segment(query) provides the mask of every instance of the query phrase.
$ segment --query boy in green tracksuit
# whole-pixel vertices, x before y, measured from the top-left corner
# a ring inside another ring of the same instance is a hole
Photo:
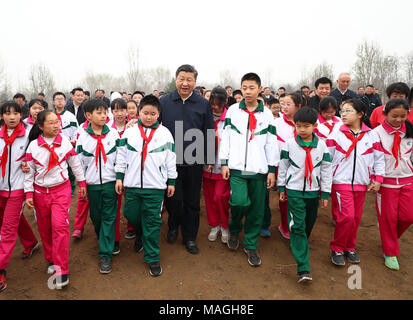
[[[279,158],[279,154],[273,116],[270,110],[264,107],[262,101],[257,98],[262,89],[261,81],[258,75],[254,73],[248,73],[241,79],[241,88],[244,99],[239,103],[231,105],[227,112],[219,152],[219,158],[222,164],[221,171],[224,179],[230,179],[231,193],[230,203],[231,209],[231,217],[229,225],[230,235],[227,245],[232,250],[236,250],[239,244],[238,235],[242,230],[242,219],[245,215],[244,240],[244,251],[247,255],[249,264],[257,268],[261,263],[261,258],[257,255],[258,239],[263,222],[265,195],[265,188],[271,188],[275,182],[275,173]]]
[[[313,132],[318,116],[315,110],[308,107],[303,107],[294,116],[294,121],[297,132],[297,136],[286,141],[282,148],[277,181],[280,193],[280,200],[285,200],[285,192],[287,193],[288,199],[288,219],[291,249],[298,266],[298,282],[312,280],[310,273],[308,240],[317,217],[318,205],[321,189],[321,200],[322,208],[326,208],[328,204],[328,198],[331,191],[332,177],[331,163],[329,151],[324,141],[318,138]]]
[[[161,213],[165,192],[168,197],[172,197],[175,190],[175,181],[177,177],[176,164],[176,158],[173,137],[169,130],[157,121],[160,114],[160,101],[154,96],[150,95],[143,98],[139,106],[139,120],[136,124],[125,131],[122,137],[116,161],[116,192],[121,195],[125,186],[125,194],[124,215],[136,232],[135,248],[139,253],[143,247],[145,259],[149,266],[150,275],[155,276],[161,275],[159,239],[160,241],[160,229],[162,224]]]
[[[108,114],[108,108],[105,102],[96,98],[87,101],[84,106],[85,114],[89,121],[89,125],[86,130],[82,130],[78,138],[76,150],[82,163],[85,174],[89,201],[90,215],[92,221],[99,240],[100,273],[105,274],[110,273],[112,269],[111,262],[114,248],[117,206],[117,197],[115,189],[116,174],[114,165],[116,160],[117,148],[119,141],[119,135],[116,129],[110,128],[105,124]]]

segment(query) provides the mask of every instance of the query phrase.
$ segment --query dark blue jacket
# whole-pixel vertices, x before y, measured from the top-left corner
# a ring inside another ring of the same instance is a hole
[[[362,100],[366,105],[367,107],[367,115],[369,118],[374,109],[382,105],[381,99],[380,99],[379,95],[375,94],[369,95],[363,95]]]
[[[332,91],[331,90],[330,96],[334,97],[336,100],[339,108],[344,98],[348,99],[349,98],[359,98],[359,95],[355,92],[349,89],[343,95],[338,88],[337,88]]]
[[[174,90],[161,98],[161,114],[159,119],[165,127],[167,127],[174,137],[175,145],[175,150],[177,157],[177,165],[208,164],[214,164],[215,160],[215,133],[211,135],[212,132],[215,132],[212,112],[210,103],[204,98],[194,92],[184,103],[177,90]],[[186,132],[190,129],[200,129],[203,135],[202,140],[192,144],[196,139],[194,136],[184,139]],[[194,158],[200,157],[201,160],[194,163],[187,163],[188,159],[184,159],[185,151],[190,146],[188,150]],[[175,133],[175,123],[182,120],[183,126]],[[208,129],[212,130],[209,136],[206,134]],[[207,155],[207,150],[212,151],[212,154]],[[194,148],[196,144],[199,148]],[[196,153],[203,152],[202,155]]]

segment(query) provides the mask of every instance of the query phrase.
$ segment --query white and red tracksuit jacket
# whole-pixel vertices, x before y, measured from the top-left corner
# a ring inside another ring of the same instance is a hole
[[[351,132],[347,125],[342,125],[339,130],[331,135],[326,141],[331,156],[333,173],[333,183],[335,190],[356,191],[365,191],[372,180],[382,183],[385,171],[384,155],[378,135],[363,123],[361,130],[355,137],[359,137],[365,131],[364,137],[356,144],[354,149],[346,159],[345,156],[353,142],[342,132]]]
[[[401,187],[406,184],[413,183],[413,138],[406,138],[406,127],[404,122],[400,129],[393,128],[385,121],[373,130],[379,137],[384,154],[385,164],[385,172],[382,186],[386,187],[395,188]],[[397,160],[396,159],[392,152],[394,140],[394,133],[399,131],[401,140]]]
[[[322,114],[319,114],[316,128],[314,129],[314,133],[321,139],[324,141],[333,133],[337,132],[343,124],[340,118],[339,118],[335,116],[334,115],[332,120],[327,120],[320,115]]]
[[[67,137],[58,134],[53,143],[60,146],[55,148],[55,151],[58,156],[58,165],[47,172],[49,163],[50,153],[43,145],[47,143],[41,135],[35,140],[30,143],[26,152],[26,160],[30,168],[30,172],[26,174],[24,184],[24,189],[27,199],[33,198],[34,184],[46,188],[57,186],[69,180],[67,167],[68,169],[68,162],[78,182],[80,187],[86,187],[85,179],[81,163],[70,141]]]
[[[25,175],[21,168],[21,164],[25,159],[26,149],[28,142],[28,138],[30,130],[24,128],[22,132],[16,138],[13,144],[8,147],[8,160],[6,166],[5,176],[3,178],[1,172],[1,167],[0,170],[0,195],[7,198],[11,196],[20,195],[24,194],[24,183]],[[0,128],[0,152],[4,152],[5,143],[4,141],[2,128]],[[12,135],[10,131],[9,136]]]
[[[288,117],[284,114],[282,114],[280,118],[275,118],[274,123],[276,129],[279,152],[281,152],[282,148],[286,142],[288,140],[295,137],[296,133],[296,130],[295,125],[293,121],[288,119]]]
[[[207,178],[218,179],[222,179],[221,170],[221,164],[218,156],[220,148],[220,143],[222,139],[222,135],[224,127],[225,122],[225,118],[227,111],[227,109],[225,109],[222,115],[218,119],[214,121],[215,125],[216,145],[216,152],[215,163],[213,168],[211,172],[206,170],[206,166],[204,166],[204,169],[203,176]]]
[[[24,118],[23,122],[26,126],[26,130],[30,133],[31,130],[34,125],[35,122],[32,119],[30,115],[25,119]]]

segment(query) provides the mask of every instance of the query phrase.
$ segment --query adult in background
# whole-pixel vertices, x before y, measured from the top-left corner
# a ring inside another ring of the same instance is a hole
[[[315,95],[309,99],[308,104],[308,106],[314,108],[318,113],[319,111],[319,106],[321,99],[322,99],[330,95],[331,90],[332,86],[332,82],[329,78],[325,77],[321,77],[315,81]]]
[[[107,105],[109,109],[110,105],[111,102],[109,98],[105,97],[105,91],[102,89],[97,89],[95,92],[96,97],[102,100],[107,104]],[[113,93],[112,91],[111,94]]]
[[[365,90],[363,86],[362,86],[358,88],[358,92],[357,92],[360,98],[365,94]]]
[[[19,104],[23,111],[23,113],[22,120],[26,119],[29,115],[29,108],[26,102],[27,102],[25,96],[21,93],[16,93],[13,97],[13,101]]]
[[[68,106],[67,104],[66,109],[75,115],[79,125],[85,122],[86,120],[85,114],[83,108],[84,96],[84,92],[82,88],[78,87],[74,88],[71,92],[72,101]]]
[[[301,94],[307,98],[308,100],[309,98],[310,88],[306,85],[303,86],[299,89],[301,90]]]
[[[160,119],[163,125],[168,128],[174,137],[177,160],[177,168],[178,176],[176,183],[174,196],[165,200],[165,205],[169,215],[167,241],[172,244],[177,240],[179,227],[181,227],[182,239],[189,253],[194,254],[199,252],[196,242],[200,217],[200,194],[203,165],[208,164],[207,170],[212,170],[215,156],[215,134],[210,135],[208,139],[207,130],[214,132],[214,121],[209,101],[194,92],[198,73],[193,66],[186,64],[179,67],[176,72],[176,89],[161,98],[161,114]],[[204,134],[202,143],[190,135],[184,139],[186,132],[191,129],[198,129]],[[207,150],[212,150],[212,163],[207,163]],[[189,160],[187,153],[193,157]],[[196,143],[198,148],[193,149]],[[204,155],[198,154],[202,151]],[[203,144],[203,149],[199,148]]]
[[[229,97],[232,97],[233,93],[233,88],[230,86],[226,86],[225,89],[227,93],[228,98]]]
[[[369,117],[370,117],[373,111],[378,107],[382,105],[382,103],[380,97],[375,93],[375,89],[373,85],[370,84],[366,86],[366,87],[364,96],[361,97],[362,101],[366,104],[367,108],[367,113],[365,114]]]
[[[340,106],[342,102],[348,99],[353,98],[359,98],[359,95],[355,92],[349,89],[351,78],[349,73],[341,73],[338,78],[337,81],[337,87],[333,90],[331,91],[330,96],[334,97],[336,99],[338,106]]]

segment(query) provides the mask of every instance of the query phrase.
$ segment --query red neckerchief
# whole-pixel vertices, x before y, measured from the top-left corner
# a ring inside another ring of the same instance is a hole
[[[5,146],[2,153],[0,165],[1,167],[3,181],[4,181],[5,173],[8,157],[8,146],[11,146],[14,142],[17,136],[22,132],[24,128],[21,122],[20,121],[9,138],[7,131],[7,126],[3,125],[2,129],[3,133],[3,137],[5,144]]]
[[[92,138],[97,139],[97,144],[95,157],[96,159],[96,168],[98,165],[98,160],[100,152],[102,153],[102,157],[106,165],[107,159],[103,144],[102,143],[102,138],[103,140],[106,136],[106,134],[97,135],[91,134],[89,133]]]
[[[218,154],[219,139],[218,132],[218,124],[220,121],[220,119],[214,121],[215,132],[216,146],[216,154]]]
[[[61,114],[56,113],[57,116],[59,121],[60,125],[59,133],[62,133],[63,123],[61,118]]]
[[[53,146],[51,147],[45,142],[42,146],[47,149],[50,153],[48,167],[47,171],[44,176],[52,169],[57,166],[59,162],[59,158],[55,151],[54,152],[55,148],[60,146],[61,145],[54,142],[53,141]]]
[[[400,132],[398,131],[397,130],[394,134],[393,144],[392,149],[392,153],[396,160],[395,167],[396,168],[398,167],[400,152],[400,145],[401,141]]]
[[[115,128],[118,132],[118,133],[121,138],[126,129],[126,123],[125,126],[122,128],[124,129],[120,132],[119,133],[117,126],[116,128],[116,124],[115,119],[112,124],[112,128]]]
[[[336,123],[334,122],[331,124],[330,124],[326,121],[325,123],[324,121],[324,125],[329,129],[329,133],[330,135],[333,130]]]
[[[286,123],[291,126],[294,127],[294,137],[296,137],[297,133],[295,125],[293,121],[289,120],[287,116],[284,114],[283,113],[283,118]]]
[[[144,144],[142,150],[142,172],[144,169],[144,165],[147,155],[147,151],[148,145],[152,139],[154,134],[156,130],[159,126],[159,123],[158,126],[156,128],[152,129],[151,130],[149,137],[147,137],[142,126],[139,124],[138,123],[138,127],[140,131],[141,136],[144,141]]]
[[[343,132],[348,139],[351,140],[352,143],[345,156],[345,158],[348,158],[351,153],[355,147],[358,142],[362,139],[365,133],[366,132],[362,132],[356,139],[354,136],[351,132],[345,131],[343,131]]]
[[[310,185],[310,189],[311,189],[312,181],[312,172],[314,168],[312,160],[311,153],[312,147],[300,146],[300,147],[304,149],[306,153],[305,164],[305,177],[307,181],[308,181]],[[295,139],[298,145],[299,145],[298,140],[297,142],[297,138],[295,135]]]
[[[254,114],[255,113],[259,111],[255,110],[251,112],[248,109],[244,108],[246,109],[241,109],[243,110],[249,114],[249,129],[251,133],[249,140],[250,142],[254,137],[254,135],[257,123],[257,120]]]

